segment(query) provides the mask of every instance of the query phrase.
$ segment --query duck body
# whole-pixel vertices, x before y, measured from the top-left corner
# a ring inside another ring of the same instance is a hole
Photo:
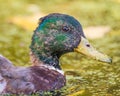
[[[31,54],[30,55],[32,63],[32,66],[26,67],[17,67],[12,64],[9,60],[1,55],[0,56],[0,94],[19,94],[21,93],[26,94],[30,94],[35,92],[44,91],[49,91],[59,89],[65,85],[66,81],[65,76],[63,72],[59,62],[59,58],[64,54],[70,52],[76,52],[81,53],[101,61],[107,62],[111,62],[111,59],[105,55],[95,50],[88,41],[85,36],[83,32],[81,24],[73,17],[65,14],[53,13],[41,18],[37,28],[35,30],[32,37],[32,41],[30,47]]]
[[[54,68],[47,66],[43,65],[45,66],[40,65],[42,66],[35,66],[25,67],[27,68],[23,67],[16,67],[11,64],[11,67],[8,60],[7,62],[7,59],[1,56],[0,57],[0,62],[2,62],[2,64],[0,66],[4,65],[4,68],[6,64],[7,67],[5,68],[3,69],[1,66],[0,71],[0,88],[1,86],[0,90],[1,94],[7,93],[10,94],[18,94],[22,93],[26,94],[30,94],[34,92],[41,91],[50,91],[54,90],[59,89],[64,86],[66,81],[65,77],[63,73],[59,72]],[[9,64],[9,68],[7,68],[8,66]]]

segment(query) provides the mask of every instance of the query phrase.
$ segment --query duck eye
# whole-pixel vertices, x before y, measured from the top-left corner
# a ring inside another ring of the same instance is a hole
[[[68,26],[64,26],[63,25],[62,30],[66,32],[71,30],[70,29]]]

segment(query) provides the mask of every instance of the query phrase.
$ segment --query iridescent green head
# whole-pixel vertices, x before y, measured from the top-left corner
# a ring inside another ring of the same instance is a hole
[[[81,41],[81,38],[85,38],[82,28],[80,24],[76,19],[71,16],[63,14],[53,13],[55,14],[50,14],[40,19],[41,22],[40,22],[38,26],[34,32],[32,39],[32,42],[30,47],[32,52],[36,55],[37,58],[46,64],[54,66],[56,68],[60,69],[59,62],[59,60],[58,60],[61,55],[68,52],[72,52],[72,51],[76,50],[75,47],[76,49]],[[88,46],[89,48],[89,44],[85,46]]]

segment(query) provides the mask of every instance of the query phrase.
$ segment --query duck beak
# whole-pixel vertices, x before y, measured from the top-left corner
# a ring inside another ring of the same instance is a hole
[[[91,45],[87,39],[83,37],[81,37],[81,41],[79,45],[78,44],[77,48],[74,48],[74,51],[80,53],[81,53],[87,56],[91,57],[95,59],[103,62],[112,63],[112,59],[106,55],[98,51],[93,47]]]

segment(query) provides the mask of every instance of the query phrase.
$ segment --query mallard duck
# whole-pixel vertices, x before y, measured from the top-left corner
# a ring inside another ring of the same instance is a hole
[[[52,13],[40,19],[40,21],[38,27],[36,28],[32,37],[32,41],[30,47],[31,52],[30,53],[31,60],[32,62],[32,66],[26,67],[19,67],[15,66],[6,58],[1,55],[0,56],[0,94],[7,94],[5,93],[12,94],[21,94],[19,93],[30,94],[39,91],[50,91],[62,88],[66,83],[66,79],[64,73],[61,68],[60,66],[59,59],[62,55],[66,53],[75,51],[76,52],[81,53],[101,61],[110,63],[112,59],[108,57],[108,56],[101,53],[94,49],[90,43],[89,43],[84,34],[82,28],[81,24],[73,17],[68,15],[56,13]]]

